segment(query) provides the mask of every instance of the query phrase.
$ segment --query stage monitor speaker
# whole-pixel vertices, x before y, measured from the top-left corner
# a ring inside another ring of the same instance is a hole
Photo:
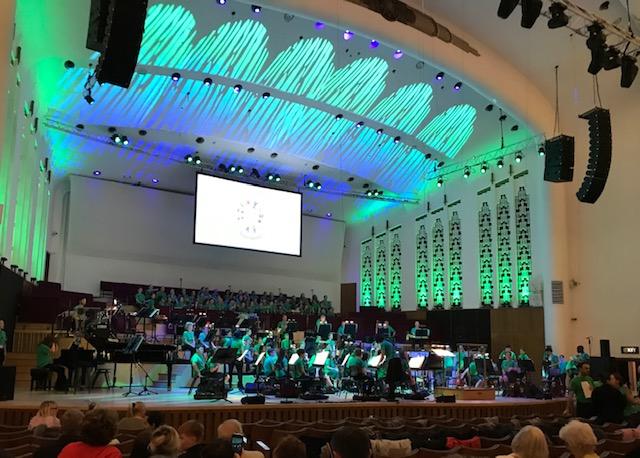
[[[0,366],[0,401],[8,401],[14,399],[15,382],[16,374],[16,366]]]
[[[588,163],[585,177],[576,195],[579,201],[586,203],[595,203],[598,199],[604,190],[608,176],[610,168],[612,156],[612,140],[610,111],[602,108],[596,107],[589,111],[580,115],[579,117],[588,121],[590,142]]]
[[[574,163],[574,137],[564,135],[560,135],[545,141],[545,157],[544,180],[551,182],[571,182],[573,179]]]
[[[602,358],[609,358],[611,357],[610,346],[610,341],[605,339],[601,339],[600,342],[600,353]]]
[[[241,398],[241,404],[246,405],[252,405],[265,404],[265,400],[266,400],[265,396],[261,395],[257,395],[255,396],[246,396]]]
[[[96,77],[99,84],[108,83],[126,88],[130,85],[136,67],[144,30],[148,0],[101,0],[92,4],[87,40],[87,48],[101,51],[101,55],[96,68]]]
[[[435,397],[436,404],[437,403],[455,403],[456,399],[455,395],[443,395]]]

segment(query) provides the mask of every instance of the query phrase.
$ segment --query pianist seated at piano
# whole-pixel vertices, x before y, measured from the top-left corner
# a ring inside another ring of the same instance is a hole
[[[54,387],[56,391],[68,391],[68,381],[65,369],[62,365],[54,364],[53,354],[58,350],[57,343],[52,335],[47,336],[41,341],[36,350],[36,362],[37,368],[46,369],[57,374],[56,381]]]
[[[417,335],[417,330],[422,328],[419,321],[415,321],[414,324],[414,326],[410,329],[409,333],[409,337],[415,338]]]

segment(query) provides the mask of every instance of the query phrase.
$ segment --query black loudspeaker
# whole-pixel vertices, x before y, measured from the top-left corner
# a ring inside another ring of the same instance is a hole
[[[588,163],[585,177],[581,186],[576,195],[579,201],[587,203],[595,203],[603,192],[609,173],[612,156],[612,141],[610,111],[602,108],[596,107],[589,111],[580,115],[579,117],[588,121],[590,142]]]
[[[96,77],[99,84],[107,83],[128,88],[135,70],[144,31],[148,0],[94,0],[92,4],[87,39],[87,48],[102,51],[96,70]]]
[[[241,399],[241,404],[246,405],[250,405],[265,404],[265,402],[266,398],[262,395],[257,395],[255,396],[246,396],[242,398]]]
[[[0,401],[14,400],[15,381],[16,375],[16,366],[0,366]]]
[[[601,357],[607,359],[611,357],[610,346],[610,341],[608,340],[601,339],[600,342],[600,349]]]
[[[440,395],[442,396],[437,396],[435,399],[436,403],[455,403],[456,399],[455,395]]]
[[[573,180],[574,160],[574,137],[564,135],[560,135],[545,142],[545,159],[544,180],[552,182],[570,182]]]

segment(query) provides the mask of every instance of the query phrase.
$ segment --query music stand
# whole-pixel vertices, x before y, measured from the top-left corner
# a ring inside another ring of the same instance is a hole
[[[317,335],[319,335],[320,336],[322,340],[328,340],[329,335],[331,331],[332,327],[330,323],[322,323],[318,328]]]
[[[425,338],[429,338],[430,336],[430,332],[431,332],[429,328],[419,328],[415,330],[415,336],[418,337]]]
[[[345,322],[344,327],[344,336],[347,336],[355,339],[358,329],[358,325],[352,321],[350,322]]]
[[[145,375],[144,380],[143,389],[137,393],[138,396],[154,394],[158,394],[157,393],[149,389],[147,383],[150,378],[149,374],[143,366],[137,359],[136,357],[140,347],[144,341],[144,337],[140,335],[134,335],[128,339],[122,354],[131,355],[130,370],[129,390],[122,395],[125,397],[134,394],[132,390],[133,382],[133,367],[134,365],[143,371]]]
[[[224,386],[227,375],[227,365],[235,364],[237,355],[237,350],[234,348],[218,348],[212,356],[211,358],[215,364],[221,364],[223,368],[223,387],[224,397],[212,398],[216,401],[219,400],[223,400],[229,403],[232,403],[227,397],[228,392],[225,386]]]
[[[535,368],[534,364],[532,360],[518,360],[518,365],[522,372],[525,374],[532,372],[535,372]]]
[[[390,331],[388,327],[386,327],[382,324],[378,324],[377,329],[376,336],[379,337],[384,337],[382,338],[390,337]]]

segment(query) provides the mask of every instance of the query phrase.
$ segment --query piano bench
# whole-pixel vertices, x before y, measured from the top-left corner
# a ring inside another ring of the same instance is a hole
[[[51,373],[48,369],[44,368],[32,368],[30,371],[31,380],[30,385],[30,391],[39,390],[51,390],[52,386],[52,380]]]
[[[89,392],[90,391],[95,388],[96,383],[100,375],[102,375],[107,385],[107,388],[110,389],[115,388],[115,381],[114,379],[113,384],[110,383],[110,379],[111,373],[110,369],[102,368],[101,368],[96,369],[91,385]]]

